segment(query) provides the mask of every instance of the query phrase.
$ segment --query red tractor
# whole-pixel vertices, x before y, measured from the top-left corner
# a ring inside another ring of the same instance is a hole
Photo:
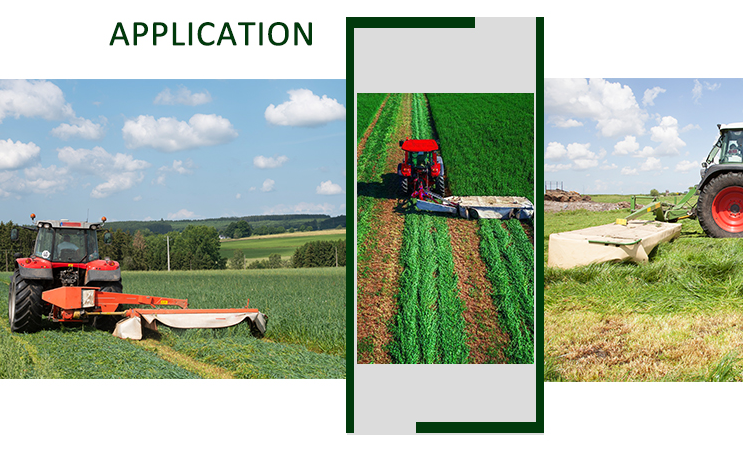
[[[75,222],[64,220],[40,220],[34,224],[37,235],[34,251],[30,257],[21,257],[17,254],[16,267],[11,279],[9,295],[9,320],[12,332],[34,332],[41,328],[43,315],[55,319],[53,305],[42,299],[42,292],[60,287],[77,286],[97,287],[102,292],[122,293],[121,273],[119,263],[108,259],[99,259],[97,233],[101,228],[106,220],[104,216],[101,223]],[[93,321],[94,325],[104,327],[104,323],[109,323],[107,317],[96,317]],[[18,241],[18,229],[12,229],[11,240]],[[112,240],[109,232],[104,235],[104,241],[108,243]],[[36,219],[33,213],[30,218]]]
[[[438,140],[417,140],[411,139],[398,142],[404,153],[404,161],[398,165],[398,173],[401,189],[404,195],[409,196],[421,190],[431,191],[443,197],[445,191],[444,170],[443,161],[439,153]]]

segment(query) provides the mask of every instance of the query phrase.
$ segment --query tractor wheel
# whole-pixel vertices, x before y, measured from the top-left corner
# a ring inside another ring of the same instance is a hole
[[[90,323],[94,328],[105,331],[113,331],[117,322],[121,318],[118,316],[94,316]],[[117,282],[103,282],[91,283],[89,286],[100,287],[100,292],[123,293],[123,287],[121,281]]]
[[[438,195],[443,196],[445,195],[445,182],[444,177],[445,176],[441,175],[435,178],[435,188],[434,190]]]
[[[721,175],[711,180],[703,189],[699,196],[697,207],[697,213],[700,224],[707,235],[717,238],[743,238],[743,172],[729,172]]]
[[[409,178],[407,177],[401,176],[400,179],[400,189],[403,195],[406,196],[410,196],[411,192],[410,191],[410,187]]]
[[[43,288],[41,284],[21,278],[17,269],[12,275],[8,301],[9,315],[9,323],[12,332],[29,333],[38,331],[41,327],[42,321],[42,312],[44,303],[42,299],[42,294]]]

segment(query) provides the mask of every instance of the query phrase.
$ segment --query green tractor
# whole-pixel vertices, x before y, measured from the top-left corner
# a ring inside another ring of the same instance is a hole
[[[718,124],[720,135],[705,161],[702,163],[701,180],[697,187],[699,197],[695,210],[695,214],[706,234],[712,237],[723,238],[738,238],[743,237],[743,122],[728,124]],[[713,162],[717,157],[717,163]]]

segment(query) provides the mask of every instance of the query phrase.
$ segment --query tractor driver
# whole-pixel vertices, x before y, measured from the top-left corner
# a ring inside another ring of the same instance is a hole
[[[79,248],[78,246],[71,242],[70,235],[68,234],[64,234],[63,237],[63,241],[57,246],[58,256],[63,252],[61,251],[68,249],[68,250],[72,250],[76,252],[80,249]]]

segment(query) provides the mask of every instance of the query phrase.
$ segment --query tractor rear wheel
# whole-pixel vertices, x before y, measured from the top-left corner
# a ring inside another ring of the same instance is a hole
[[[404,196],[408,196],[411,194],[410,189],[409,177],[401,176],[400,179],[400,189],[402,193]]]
[[[729,172],[721,175],[711,180],[703,189],[699,196],[697,207],[697,215],[701,226],[707,235],[717,238],[743,238],[743,172]]]
[[[105,331],[113,331],[117,322],[121,317],[117,316],[96,316],[91,320],[91,324],[94,328]],[[103,282],[91,283],[90,286],[96,287],[100,287],[100,292],[123,293],[123,288],[122,284],[119,280],[118,282]]]
[[[438,195],[443,196],[445,195],[445,182],[444,177],[445,176],[441,175],[435,178],[435,191]]]
[[[9,312],[9,323],[12,332],[29,333],[35,332],[41,329],[43,305],[42,294],[43,288],[41,284],[21,278],[19,271],[17,269],[11,277],[11,281],[8,304]]]

